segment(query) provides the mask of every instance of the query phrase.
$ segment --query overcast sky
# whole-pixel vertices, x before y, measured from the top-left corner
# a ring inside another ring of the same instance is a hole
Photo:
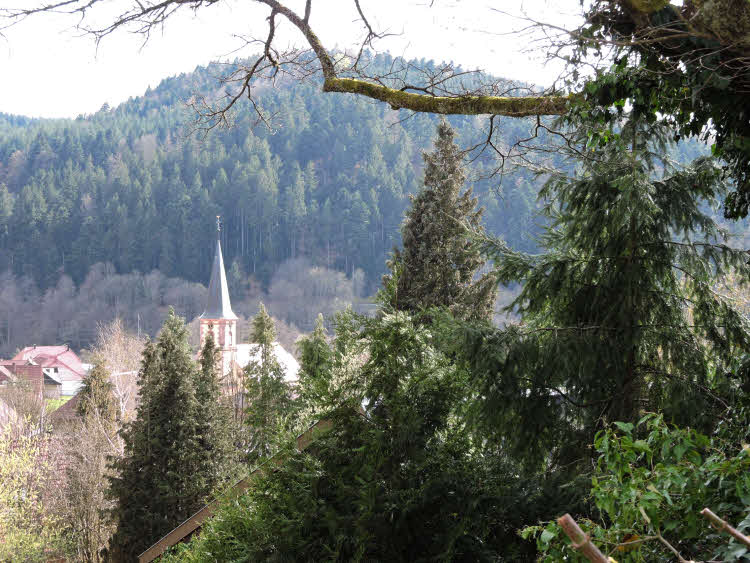
[[[0,112],[39,117],[71,117],[96,111],[106,102],[113,106],[158,84],[163,78],[191,70],[210,61],[249,55],[251,51],[236,51],[241,44],[236,35],[262,35],[268,9],[259,9],[246,0],[227,0],[196,13],[186,12],[168,23],[161,34],[154,37],[142,48],[142,37],[122,31],[107,38],[97,47],[89,37],[82,37],[73,28],[76,20],[60,15],[36,16],[6,30],[0,41]],[[561,67],[544,63],[544,52],[533,44],[528,34],[511,33],[526,26],[522,20],[496,11],[498,5],[515,14],[525,13],[537,19],[564,25],[574,25],[579,9],[579,0],[507,0],[503,3],[480,0],[436,0],[431,8],[429,0],[360,0],[363,9],[378,27],[401,35],[378,42],[377,49],[412,57],[451,61],[468,68],[481,68],[503,77],[549,85],[559,73]],[[345,0],[318,0],[313,9],[311,23],[326,47],[347,47],[356,43],[362,33],[352,2]],[[288,24],[279,31],[283,44],[300,41]],[[0,0],[0,8],[31,4],[37,0]],[[93,17],[107,19],[107,14],[101,13]],[[132,0],[112,0],[126,4]]]

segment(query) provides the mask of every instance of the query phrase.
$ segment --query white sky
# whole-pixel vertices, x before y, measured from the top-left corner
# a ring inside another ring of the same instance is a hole
[[[105,39],[97,49],[91,37],[81,37],[72,27],[78,21],[62,15],[46,15],[34,17],[6,30],[0,41],[0,112],[39,117],[69,117],[97,111],[105,102],[113,106],[158,84],[163,78],[191,70],[210,61],[252,54],[250,50],[234,52],[241,44],[236,35],[263,35],[268,9],[259,9],[247,0],[227,0],[222,3],[201,10],[195,15],[188,11],[168,23],[162,32],[141,49],[142,37],[121,31]],[[507,0],[501,3],[482,0],[436,0],[431,8],[429,0],[361,0],[362,8],[376,27],[401,35],[376,43],[377,49],[412,57],[451,61],[470,69],[481,68],[503,77],[548,85],[558,76],[561,66],[544,65],[544,53],[529,44],[530,37],[509,32],[526,27],[523,21],[496,11],[498,5],[515,14],[526,13],[534,18],[561,25],[575,25],[579,8],[579,0]],[[363,33],[351,0],[318,0],[313,6],[311,24],[327,48],[352,46]],[[284,44],[300,41],[287,23],[278,32]],[[31,4],[34,0],[0,0],[0,8]],[[112,4],[128,5],[132,0],[112,0]],[[291,0],[294,8],[299,0]]]

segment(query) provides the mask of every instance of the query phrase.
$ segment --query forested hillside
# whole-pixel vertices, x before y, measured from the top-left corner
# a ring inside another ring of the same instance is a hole
[[[113,109],[105,106],[99,112],[72,120],[34,120],[0,114],[0,269],[30,277],[42,289],[55,285],[63,272],[80,285],[93,263],[111,262],[118,273],[161,271],[162,275],[205,283],[210,263],[216,214],[224,217],[223,242],[228,267],[240,275],[249,274],[266,286],[278,265],[291,258],[306,256],[318,264],[350,274],[361,267],[369,289],[380,279],[388,252],[398,240],[398,230],[409,195],[417,190],[421,180],[421,149],[428,147],[438,118],[419,114],[399,123],[408,116],[351,96],[327,97],[311,85],[266,87],[261,96],[264,109],[273,116],[273,131],[254,122],[253,112],[240,110],[233,129],[213,130],[206,136],[188,134],[193,119],[183,103],[194,93],[216,93],[218,68],[200,68],[193,73],[164,80],[158,87]],[[529,176],[515,175],[505,178],[499,191],[498,179],[477,181],[474,188],[486,210],[485,220],[490,230],[505,237],[516,248],[527,250],[533,246],[532,213],[536,191]],[[463,117],[452,120],[466,144],[477,139],[484,121]],[[508,142],[528,132],[522,121],[508,120],[501,124]],[[478,163],[471,171],[476,178],[486,172]],[[388,64],[388,57],[380,57],[379,64]]]
[[[212,258],[216,214],[222,216],[222,239],[229,281],[238,312],[249,317],[263,299],[277,318],[304,331],[312,329],[318,311],[329,314],[376,290],[390,252],[400,241],[399,227],[410,198],[422,185],[422,150],[431,146],[438,116],[397,112],[352,95],[327,96],[310,83],[259,85],[261,102],[273,128],[258,123],[252,108],[240,106],[233,128],[191,133],[195,118],[184,103],[196,94],[217,95],[217,76],[227,69],[210,66],[167,80],[137,99],[72,120],[43,120],[0,114],[0,276],[0,356],[35,340],[68,342],[78,348],[88,346],[99,323],[121,317],[129,328],[154,333],[170,305],[189,320],[200,313],[207,278]],[[489,233],[504,238],[515,250],[534,251],[542,220],[536,216],[539,182],[526,170],[490,177],[498,162],[486,154],[467,165],[468,180],[485,211],[482,219]],[[456,115],[449,119],[456,129],[458,146],[469,147],[486,137],[486,119]],[[506,147],[529,134],[529,122],[506,117],[498,122]],[[680,159],[691,160],[700,149],[700,144],[679,144]],[[380,54],[375,62],[386,67],[392,59]],[[742,224],[732,223],[732,230],[744,232]]]
[[[142,97],[73,121],[39,121],[8,115],[0,125],[2,261],[0,265],[0,356],[17,344],[56,341],[86,347],[92,368],[75,398],[53,411],[66,376],[37,349],[33,367],[5,362],[0,382],[0,561],[76,560],[93,563],[243,561],[391,561],[628,563],[747,560],[750,554],[750,267],[746,221],[750,206],[750,2],[595,0],[578,3],[577,22],[568,30],[561,10],[550,26],[520,11],[544,36],[522,43],[528,51],[565,61],[564,86],[511,98],[507,83],[460,70],[452,63],[403,62],[366,52],[388,34],[378,32],[378,10],[410,14],[408,4],[254,1],[266,14],[261,52],[251,62],[212,67],[166,81]],[[42,12],[75,16],[80,30],[98,39],[120,32],[150,33],[181,25],[176,10],[204,14],[206,0],[136,0],[109,14],[99,0],[28,0],[21,9],[0,9],[0,24],[24,25]],[[453,48],[467,25],[482,36],[462,43],[470,50],[508,56],[522,74],[525,65],[497,41],[505,33],[488,18],[495,8],[460,5],[467,23],[430,3],[402,29],[406,40],[425,40],[428,16],[440,21],[439,41]],[[249,101],[238,109],[236,127],[190,136],[197,117],[186,108],[226,103],[231,81]],[[210,318],[191,321],[203,307],[217,215],[222,215],[227,276],[211,274]],[[324,47],[344,39],[347,26],[362,33],[361,60]],[[527,166],[502,178],[488,176],[511,147]],[[276,29],[282,22],[299,30],[306,44],[285,46]],[[347,3],[359,19],[326,28]],[[297,349],[299,369],[276,349],[276,341]],[[202,322],[198,359],[192,328]],[[426,114],[463,115],[446,123]],[[417,115],[398,114],[385,107],[411,108]],[[499,323],[498,312],[513,315],[513,323]],[[526,27],[510,39],[534,38]],[[9,85],[28,85],[9,71]],[[348,304],[371,307],[367,316]]]

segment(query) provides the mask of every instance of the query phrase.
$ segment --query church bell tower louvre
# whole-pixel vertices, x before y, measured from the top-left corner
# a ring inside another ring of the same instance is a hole
[[[220,217],[217,215],[217,237],[214,257],[208,290],[208,296],[205,310],[199,318],[200,347],[202,351],[209,331],[213,333],[214,341],[218,349],[221,367],[220,376],[226,376],[230,371],[235,361],[237,349],[237,326],[238,318],[232,310],[230,300],[223,259],[220,239],[221,229]]]

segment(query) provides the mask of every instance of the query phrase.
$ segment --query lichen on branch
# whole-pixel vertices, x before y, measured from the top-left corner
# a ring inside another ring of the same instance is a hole
[[[568,111],[571,96],[543,96],[515,97],[472,95],[449,97],[410,93],[358,79],[332,77],[324,79],[323,92],[349,93],[366,96],[387,103],[394,109],[405,109],[424,113],[474,115],[489,114],[519,117],[542,115],[562,115]]]

